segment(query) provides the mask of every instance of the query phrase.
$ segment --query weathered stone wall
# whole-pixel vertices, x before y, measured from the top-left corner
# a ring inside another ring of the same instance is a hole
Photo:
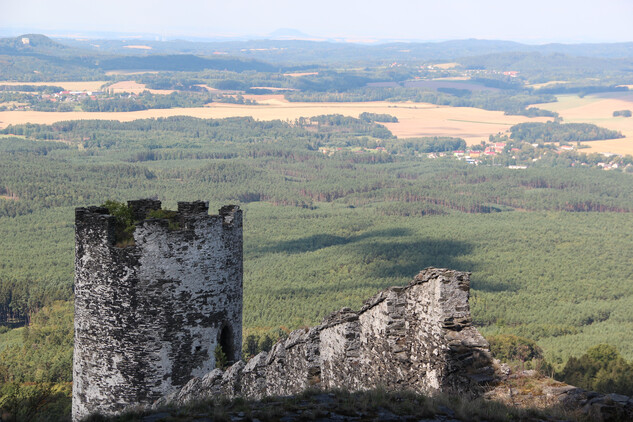
[[[108,414],[118,413],[131,405],[149,404],[161,397],[178,390],[193,377],[203,376],[215,367],[214,349],[221,339],[231,361],[240,359],[242,324],[242,213],[237,206],[222,207],[218,215],[208,215],[208,205],[200,201],[178,204],[178,211],[171,224],[167,219],[145,219],[150,210],[160,209],[160,201],[142,200],[128,202],[138,223],[134,232],[134,246],[115,247],[114,217],[103,207],[76,208],[75,343],[73,369],[73,420],[78,420],[93,412]]]
[[[224,372],[217,369],[201,378],[194,378],[180,391],[157,402],[156,406],[172,401],[177,403],[217,396],[260,398],[266,396],[296,394],[308,388],[341,388],[353,391],[382,387],[391,390],[412,390],[423,393],[438,391],[476,396],[480,393],[484,385],[494,378],[488,343],[472,325],[468,301],[469,293],[469,273],[441,269],[429,268],[419,273],[407,287],[391,287],[369,299],[358,312],[346,308],[329,316],[317,327],[292,332],[286,340],[277,343],[269,353],[263,352],[252,358],[248,363],[238,362]]]

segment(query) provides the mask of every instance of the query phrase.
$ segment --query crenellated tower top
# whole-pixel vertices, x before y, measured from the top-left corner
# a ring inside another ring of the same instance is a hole
[[[235,205],[223,206],[217,215],[209,215],[207,201],[179,202],[177,211],[161,210],[161,201],[150,199],[128,201],[128,226],[121,228],[121,220],[102,207],[76,208],[75,307],[75,334],[73,400],[73,420],[79,420],[92,413],[115,414],[132,405],[147,404],[180,388],[192,377],[201,375],[215,368],[215,347],[220,345],[230,361],[239,361],[241,348],[243,267],[242,260],[242,211]],[[122,241],[122,233],[129,237]]]

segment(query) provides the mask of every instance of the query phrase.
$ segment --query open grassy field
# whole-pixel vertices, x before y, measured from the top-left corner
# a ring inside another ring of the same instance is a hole
[[[572,123],[578,122],[595,124],[602,127],[622,132],[625,138],[611,140],[587,142],[585,143],[590,148],[584,151],[599,152],[607,152],[619,154],[633,154],[633,118],[613,117],[613,112],[619,110],[633,110],[633,92],[612,92],[589,95],[581,98],[576,95],[560,95],[557,103],[537,104],[537,107],[558,112],[565,122]]]
[[[317,75],[319,73],[317,72],[295,72],[293,73],[286,73],[284,74],[285,76],[298,77],[313,75]]]
[[[122,48],[134,49],[149,50],[153,49],[152,48],[151,46],[143,45],[127,45]]]
[[[326,114],[340,114],[357,117],[363,112],[384,113],[396,116],[400,122],[384,124],[398,137],[446,136],[462,137],[471,145],[487,139],[489,135],[504,132],[515,124],[530,121],[546,121],[547,117],[531,119],[523,116],[507,116],[500,112],[473,108],[440,106],[423,103],[364,102],[360,103],[293,103],[285,101],[282,95],[269,95],[252,97],[258,100],[259,105],[246,105],[219,103],[212,103],[205,107],[191,108],[156,109],[131,112],[65,112],[8,111],[0,112],[0,129],[10,124],[35,123],[49,124],[59,121],[92,119],[130,121],[137,119],[184,115],[202,118],[221,118],[243,116],[250,116],[259,120],[294,120],[300,117],[309,117]]]
[[[566,84],[570,82],[569,81],[557,80],[553,80],[555,81],[550,81],[543,83],[538,83],[532,84],[526,85],[531,88],[538,89],[554,85]]]
[[[455,62],[451,62],[449,63],[445,63],[435,64],[434,67],[442,69],[450,69],[454,68],[460,64]]]
[[[120,81],[109,86],[108,89],[116,93],[131,93],[138,94],[144,91],[149,91],[154,94],[165,94],[163,95],[171,94],[175,90],[162,90],[150,89],[146,88],[145,84],[138,83],[134,81]]]

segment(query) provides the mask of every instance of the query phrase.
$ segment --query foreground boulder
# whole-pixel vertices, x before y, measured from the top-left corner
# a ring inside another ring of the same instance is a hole
[[[577,420],[586,420],[602,422],[633,421],[633,398],[618,394],[606,394],[585,390],[550,378],[534,370],[519,370],[497,362],[499,369],[497,373],[498,379],[495,387],[486,392],[483,397],[488,400],[499,402],[507,406],[526,409],[550,409],[554,408],[564,411],[568,419]]]

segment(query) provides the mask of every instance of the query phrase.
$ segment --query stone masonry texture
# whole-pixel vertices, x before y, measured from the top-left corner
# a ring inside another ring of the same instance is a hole
[[[230,362],[239,361],[241,352],[243,275],[242,256],[242,213],[237,206],[225,206],[215,215],[208,215],[208,204],[200,201],[178,203],[178,211],[170,218],[148,218],[149,211],[161,209],[161,202],[154,200],[129,201],[136,223],[133,246],[120,247],[115,244],[115,217],[108,214],[108,210],[100,207],[76,208],[75,300],[75,333],[72,412],[74,422],[92,413],[117,414],[131,406],[148,405],[162,397],[179,390],[193,378],[203,376],[215,368],[214,348],[221,342]]]
[[[393,287],[383,291],[367,301],[358,312],[345,308],[328,316],[318,327],[293,331],[286,339],[275,344],[270,352],[262,352],[247,362],[239,361],[224,371],[217,368],[201,377],[194,377],[181,390],[155,402],[155,408],[168,403],[181,404],[197,400],[222,397],[243,397],[257,399],[267,396],[292,395],[308,389],[327,389],[338,388],[353,391],[367,390],[380,387],[389,390],[410,390],[427,394],[439,391],[467,396],[478,396],[493,379],[494,373],[488,343],[472,325],[469,306],[469,273],[445,269],[429,268],[419,273],[406,287]]]

